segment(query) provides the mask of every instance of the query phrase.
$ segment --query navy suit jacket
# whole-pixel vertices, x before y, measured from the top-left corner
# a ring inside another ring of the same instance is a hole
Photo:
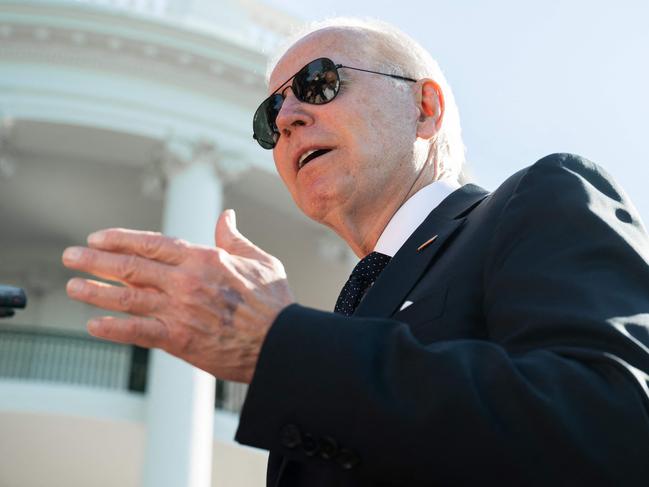
[[[648,486],[649,474],[649,241],[633,205],[603,170],[585,159],[556,153],[517,173],[490,194],[475,185],[462,186],[436,207],[390,262],[351,318],[292,304],[281,312],[267,335],[241,416],[237,441],[269,450],[268,486],[590,485]],[[405,299],[414,303],[400,311]],[[430,245],[418,248],[436,235]]]

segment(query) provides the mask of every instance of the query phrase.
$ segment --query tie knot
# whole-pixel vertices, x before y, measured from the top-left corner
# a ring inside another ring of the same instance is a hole
[[[390,256],[377,252],[371,252],[359,261],[353,270],[350,277],[364,283],[371,283],[375,281],[378,276],[389,262],[392,258]]]

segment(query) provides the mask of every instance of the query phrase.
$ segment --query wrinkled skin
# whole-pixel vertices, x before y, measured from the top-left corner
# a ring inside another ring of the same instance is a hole
[[[392,216],[409,197],[436,178],[434,161],[415,152],[416,143],[426,148],[439,129],[443,115],[443,99],[440,88],[433,80],[423,79],[415,83],[394,80],[388,77],[341,68],[339,72],[342,82],[340,93],[332,102],[322,105],[313,105],[300,102],[289,87],[291,83],[281,84],[310,61],[322,57],[329,57],[337,64],[375,70],[381,66],[371,59],[377,55],[368,40],[343,28],[329,28],[309,34],[293,45],[278,62],[270,77],[270,92],[284,91],[285,100],[276,122],[280,135],[273,153],[277,171],[298,207],[310,218],[333,229],[360,258],[369,253]],[[296,163],[297,156],[309,148],[326,148],[332,151],[299,168]]]
[[[234,213],[230,209],[221,215],[215,231],[216,248],[200,246],[152,232],[139,232],[122,229],[110,229],[91,235],[88,240],[88,248],[74,247],[66,249],[62,261],[69,268],[90,273],[102,278],[123,283],[124,287],[78,278],[71,279],[66,289],[70,297],[102,308],[131,314],[125,318],[106,317],[90,319],[88,330],[92,335],[117,342],[160,348],[220,378],[246,383],[250,382],[265,335],[280,310],[294,301],[281,262],[254,245],[237,231]]]

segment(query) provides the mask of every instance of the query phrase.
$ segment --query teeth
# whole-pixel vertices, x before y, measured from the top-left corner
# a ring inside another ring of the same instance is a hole
[[[309,150],[301,155],[298,161],[298,165],[300,169],[303,165],[305,159],[309,156],[317,151],[318,150]]]

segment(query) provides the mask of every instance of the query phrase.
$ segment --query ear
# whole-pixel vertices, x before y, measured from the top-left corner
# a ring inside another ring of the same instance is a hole
[[[443,93],[438,83],[429,78],[425,78],[418,81],[414,86],[417,105],[420,114],[417,126],[417,137],[425,139],[431,139],[439,130],[443,121],[445,105]]]

